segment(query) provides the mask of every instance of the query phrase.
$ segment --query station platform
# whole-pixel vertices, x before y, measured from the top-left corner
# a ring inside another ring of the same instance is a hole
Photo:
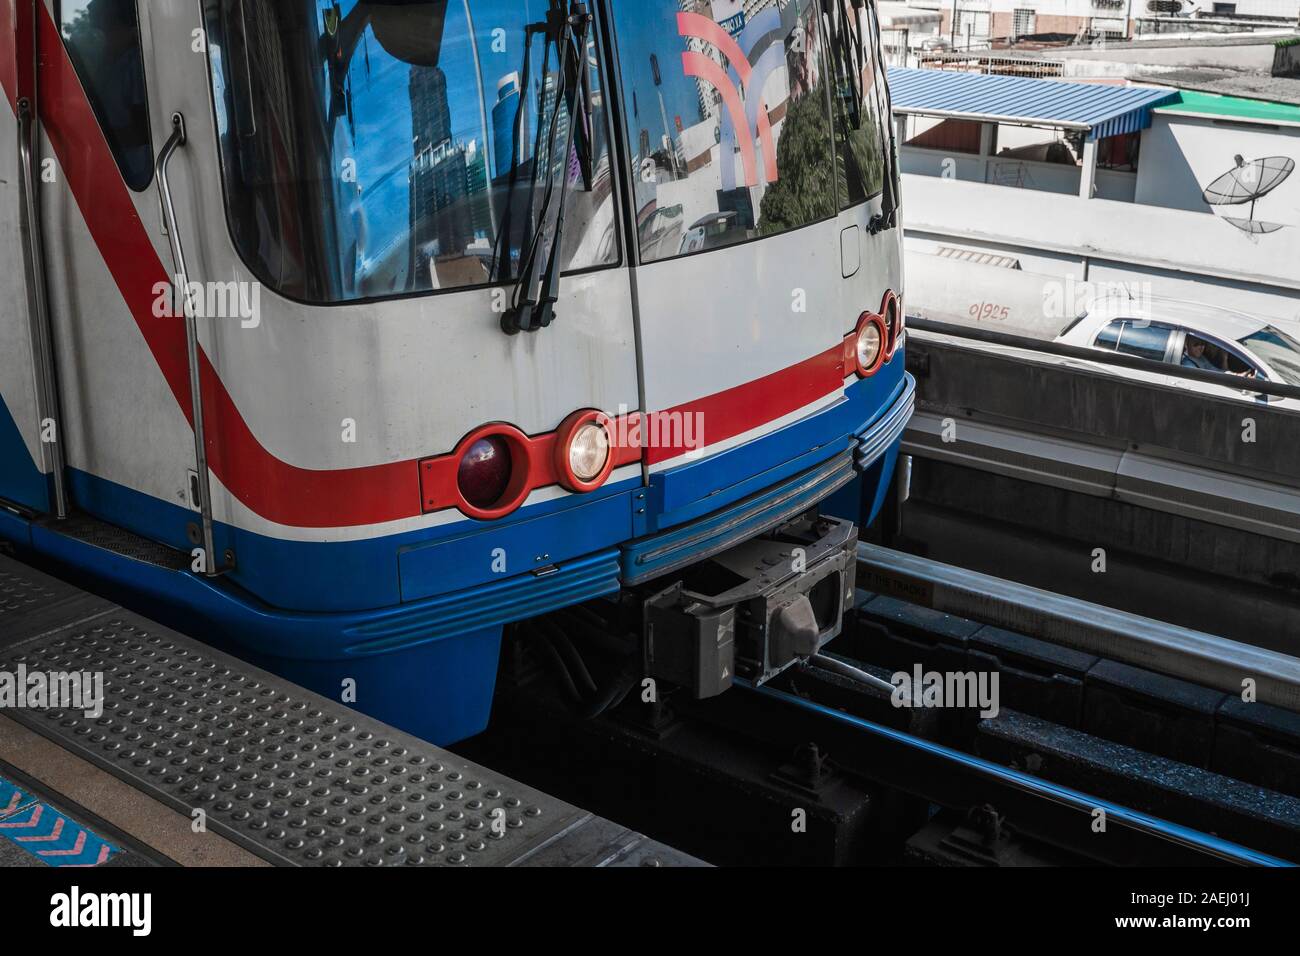
[[[702,866],[701,861],[307,691],[0,554],[0,866]],[[102,675],[102,710],[48,706],[35,690],[72,674]]]

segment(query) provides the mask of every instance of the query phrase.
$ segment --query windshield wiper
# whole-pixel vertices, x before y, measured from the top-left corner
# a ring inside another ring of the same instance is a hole
[[[521,83],[520,111],[527,109],[531,39],[538,32],[545,33],[546,43],[543,60],[542,107],[529,187],[528,220],[531,224],[533,200],[544,168],[547,181],[533,233],[521,250],[520,271],[509,306],[502,318],[502,329],[510,335],[548,328],[555,316],[554,307],[558,300],[563,240],[570,181],[570,157],[576,154],[585,191],[593,189],[592,98],[587,47],[592,18],[588,3],[553,0],[545,23],[530,25],[526,32],[525,75]],[[509,273],[512,259],[511,220],[519,166],[518,132],[521,127],[517,117],[514,134],[516,139],[506,209],[498,239],[496,271],[499,280]],[[549,93],[545,86],[552,43],[557,47],[558,67],[555,82],[553,110],[548,124],[544,115]],[[562,152],[557,152],[561,109],[566,109],[569,117]],[[555,178],[557,165],[561,180],[557,203]],[[547,127],[545,146],[542,141],[542,125]]]
[[[829,0],[827,19],[833,46],[837,51],[839,64],[849,72],[840,78],[841,89],[846,84],[851,95],[852,113],[852,127],[859,130],[863,122],[865,107],[865,94],[861,86],[861,76],[865,66],[860,38],[856,36],[857,31],[847,21],[842,4],[845,0]],[[855,13],[858,6],[854,3]]]
[[[874,6],[870,12],[874,26],[874,57],[880,80],[883,84],[884,114],[881,118],[882,130],[885,134],[887,170],[881,213],[869,222],[868,230],[872,234],[897,226],[897,211],[899,207],[899,145],[895,139],[895,126],[892,108],[892,99],[888,84],[888,69],[883,57],[878,8]],[[867,0],[854,0],[855,6]]]
[[[867,93],[863,86],[862,75],[870,64],[883,80],[885,76],[878,31],[875,36],[872,55],[876,63],[869,64],[862,29],[862,14],[868,0],[828,0],[826,19],[832,47],[840,68],[848,73],[841,79],[841,89],[846,84],[850,95],[848,116],[841,115],[846,141],[845,162],[852,164],[862,182],[869,180],[851,146],[852,133],[863,129],[864,123],[868,122]],[[885,166],[883,181],[881,212],[871,217],[867,225],[868,232],[873,235],[896,225],[897,189],[892,119],[886,87],[884,95],[886,101],[880,108],[884,110],[877,136],[881,158]],[[852,9],[847,15],[844,8],[845,3]],[[878,27],[878,18],[873,16]]]

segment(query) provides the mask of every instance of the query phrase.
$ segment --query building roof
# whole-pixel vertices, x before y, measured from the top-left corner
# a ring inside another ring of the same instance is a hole
[[[1267,73],[1251,71],[1228,71],[1213,69],[1182,69],[1170,72],[1164,71],[1151,78],[1153,82],[1181,89],[1296,105],[1300,105],[1300,78],[1274,77]],[[1142,77],[1138,75],[1133,78],[1140,81]]]
[[[934,24],[941,22],[942,14],[938,9],[919,9],[897,0],[881,0],[876,5],[877,13],[882,29],[894,29],[906,26]]]
[[[941,70],[891,68],[888,75],[894,112],[1018,124],[1037,124],[1087,131],[1089,141],[1149,127],[1152,108],[1177,100],[1179,93],[1169,88],[1122,86],[1011,76],[987,75]]]
[[[1159,112],[1217,118],[1223,118],[1279,125],[1300,125],[1300,105],[1188,90],[1182,90],[1179,96],[1179,100],[1159,107]]]

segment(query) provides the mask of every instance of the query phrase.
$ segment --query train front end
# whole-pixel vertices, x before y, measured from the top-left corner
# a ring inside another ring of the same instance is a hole
[[[597,599],[638,602],[646,675],[710,697],[739,677],[763,682],[834,638],[852,596],[856,533],[881,511],[912,405],[913,384],[906,374],[898,168],[875,7],[866,0],[340,0],[205,0],[200,5],[93,4],[84,15],[36,3],[35,57],[44,141],[61,174],[42,189],[48,260],[25,275],[51,291],[48,349],[59,372],[60,455],[41,447],[42,414],[16,350],[0,363],[1,437],[21,467],[0,471],[0,535],[194,635],[439,744],[480,732],[491,711],[503,626]],[[4,331],[40,338],[25,322]]]
[[[614,4],[609,28],[617,79],[619,133],[628,153],[632,273],[644,415],[645,502],[636,515],[636,539],[622,547],[622,583],[653,591],[644,619],[657,636],[647,655],[653,671],[710,694],[726,688],[731,674],[762,682],[816,650],[839,631],[842,613],[852,598],[856,524],[868,525],[880,510],[911,408],[912,388],[904,371],[898,187],[886,86],[874,6],[854,2],[664,3]],[[819,508],[824,519],[800,520]]]

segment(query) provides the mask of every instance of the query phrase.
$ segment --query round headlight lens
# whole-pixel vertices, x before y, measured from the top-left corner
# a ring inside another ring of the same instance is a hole
[[[878,324],[874,322],[866,322],[859,332],[856,347],[857,359],[860,369],[871,370],[878,360],[883,344],[882,338]]]
[[[589,422],[579,427],[574,433],[570,441],[568,452],[568,459],[571,472],[581,482],[591,482],[600,477],[605,468],[610,456],[611,444],[609,433],[603,425],[595,422]]]
[[[509,486],[513,468],[512,456],[507,442],[501,437],[494,435],[476,440],[463,456],[458,469],[458,484],[465,501],[474,508],[489,509],[502,500]]]

